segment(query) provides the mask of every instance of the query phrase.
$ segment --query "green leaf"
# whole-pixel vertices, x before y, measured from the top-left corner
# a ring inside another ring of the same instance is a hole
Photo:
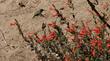
[[[101,58],[96,58],[95,61],[102,61]]]

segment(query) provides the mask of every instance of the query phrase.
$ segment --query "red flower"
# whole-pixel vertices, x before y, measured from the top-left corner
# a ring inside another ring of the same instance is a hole
[[[102,50],[102,42],[103,41],[99,40],[97,42],[98,49],[101,50]]]
[[[101,31],[99,27],[95,27],[93,30],[93,32],[97,33],[95,34],[100,34]]]
[[[50,33],[49,34],[48,36],[44,35],[43,35],[39,38],[37,35],[38,39],[37,42],[40,43],[42,43],[44,41],[49,40],[47,41],[52,40],[56,37],[56,32],[55,31]]]
[[[44,41],[42,39],[38,39],[37,41],[38,43],[42,43]]]
[[[46,35],[42,35],[42,39],[45,40],[46,40]]]
[[[86,34],[86,30],[85,29],[81,29],[83,30],[80,30],[80,35],[83,36]]]
[[[97,40],[91,40],[90,43],[92,47],[95,47],[97,43]]]
[[[108,52],[109,55],[110,53],[110,49],[106,52]]]
[[[110,43],[108,43],[107,46],[107,48],[110,48]]]
[[[46,35],[42,35],[40,39],[37,35],[38,40],[36,41],[39,43],[41,43],[46,40]]]
[[[105,43],[110,43],[110,39],[109,39],[105,41],[107,42]]]
[[[10,22],[10,26],[15,26],[17,24],[15,20],[14,20]]]
[[[101,38],[97,35],[98,36],[94,36],[98,39]]]
[[[80,35],[80,36],[84,37],[85,35],[89,34],[89,33],[88,29],[84,27],[84,28],[81,29],[79,33]]]
[[[87,57],[86,56],[85,61],[89,61],[89,58]]]
[[[96,53],[94,49],[93,50],[92,48],[91,53],[94,58],[96,55]]]
[[[51,32],[47,37],[46,40],[53,40],[56,36],[56,32],[55,31]]]
[[[52,22],[47,25],[50,26],[54,28],[57,26],[56,23],[57,22]]]
[[[96,39],[92,40],[91,41],[90,43],[92,47],[96,47],[97,46],[99,50],[102,50],[102,41],[100,40],[94,40]]]

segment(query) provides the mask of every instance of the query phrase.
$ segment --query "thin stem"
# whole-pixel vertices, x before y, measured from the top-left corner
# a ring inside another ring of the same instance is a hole
[[[4,37],[4,42],[7,44],[5,36],[2,30],[0,28],[0,31],[2,35],[3,39]]]
[[[17,27],[18,27],[19,32],[24,40],[24,41],[29,43],[29,42],[24,35],[22,30],[21,29],[20,25],[16,19],[15,19]]]

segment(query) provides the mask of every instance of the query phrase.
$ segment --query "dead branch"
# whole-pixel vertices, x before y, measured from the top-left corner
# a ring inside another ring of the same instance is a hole
[[[105,21],[105,19],[106,21],[105,16],[101,16],[99,12],[98,12],[93,4],[93,3],[90,2],[90,0],[87,0],[87,1],[91,8],[98,16],[101,21],[105,24],[106,24],[109,29],[110,29],[110,25]]]
[[[29,43],[29,42],[25,36],[24,35],[21,29],[20,25],[16,19],[15,19],[17,27],[18,27],[19,32],[24,40],[24,41]]]
[[[7,44],[5,36],[2,30],[0,28],[0,31],[4,40],[5,43]]]

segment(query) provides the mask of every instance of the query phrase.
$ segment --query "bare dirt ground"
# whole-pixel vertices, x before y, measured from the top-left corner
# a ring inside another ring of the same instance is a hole
[[[81,20],[93,20],[92,15],[86,10],[89,9],[90,9],[90,7],[87,2],[86,0],[72,0],[72,1],[74,5],[74,11],[66,6],[64,3],[64,0],[55,0],[50,0],[50,3],[49,0],[0,0],[0,61],[40,61],[38,60],[37,60],[36,55],[33,50],[32,52],[30,48],[27,44],[23,39],[21,35],[20,35],[17,27],[15,26],[10,26],[10,22],[11,22],[15,19],[17,19],[19,22],[24,33],[25,34],[29,32],[34,32],[40,29],[42,23],[45,22],[51,21],[57,19],[52,17],[51,17],[50,13],[48,9],[49,4],[52,3],[54,3],[51,1],[55,1],[54,2],[55,5],[57,9],[59,9],[63,7],[65,7],[64,10],[60,10],[61,14],[62,12],[63,14],[67,19],[68,20],[74,19],[72,17],[72,13],[76,14],[75,15],[75,20],[76,20],[80,23]],[[99,1],[99,5],[96,5],[96,9],[101,13],[102,12],[106,13],[109,17],[108,22],[110,25],[110,0],[97,0]],[[40,9],[41,8],[45,9],[44,13],[46,17],[45,18],[43,17],[35,17],[34,19],[32,18],[33,14],[37,11],[36,10]],[[103,5],[103,2],[105,5],[108,4],[108,9],[107,11],[100,6]],[[26,6],[24,6],[22,7],[18,4],[21,3]],[[91,25],[89,26],[95,25],[92,23],[88,25]],[[90,0],[93,2],[94,2],[94,0]]]

